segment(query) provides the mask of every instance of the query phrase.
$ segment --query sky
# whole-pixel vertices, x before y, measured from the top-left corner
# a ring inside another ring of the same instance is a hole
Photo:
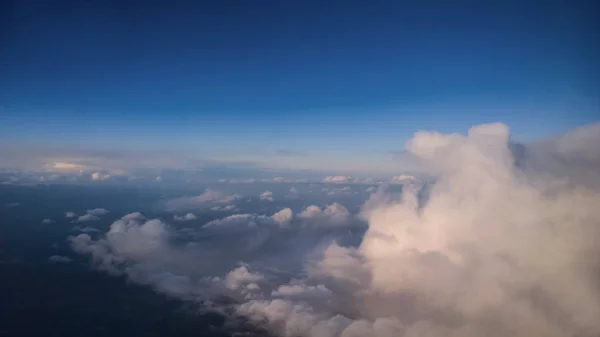
[[[187,168],[210,165],[222,167],[349,172],[356,174],[387,174],[410,169],[410,165],[392,157],[417,130],[464,133],[473,125],[499,121],[509,126],[514,139],[528,142],[600,120],[600,91],[598,6],[590,1],[440,1],[253,1],[63,1],[30,1],[3,1],[0,5],[0,154],[0,166],[32,169],[31,160],[79,164],[92,158],[128,169],[143,161],[145,167]]]

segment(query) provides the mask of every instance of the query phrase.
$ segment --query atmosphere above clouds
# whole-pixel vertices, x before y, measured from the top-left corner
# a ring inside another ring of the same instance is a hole
[[[2,50],[0,57],[0,153],[2,169],[46,170],[54,165],[58,172],[84,165],[97,174],[95,181],[109,180],[106,171],[165,170],[209,168],[228,168],[224,178],[249,178],[267,169],[278,170],[281,176],[300,169],[318,172],[315,176],[343,174],[389,176],[415,167],[405,159],[394,155],[416,130],[465,133],[473,125],[490,122],[507,123],[515,139],[525,141],[546,137],[598,120],[600,83],[598,79],[599,39],[596,22],[598,9],[583,2],[549,1],[542,6],[532,1],[494,1],[485,6],[464,0],[464,6],[444,1],[405,2],[377,1],[368,3],[351,1],[315,2],[213,2],[79,1],[51,4],[41,1],[3,1],[2,5]]]

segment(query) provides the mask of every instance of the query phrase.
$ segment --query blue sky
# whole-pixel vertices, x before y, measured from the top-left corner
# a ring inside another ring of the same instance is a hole
[[[25,152],[41,148],[63,153],[93,151],[140,153],[173,152],[199,160],[255,163],[259,166],[359,171],[402,170],[390,160],[389,151],[400,149],[413,132],[427,128],[444,132],[464,132],[473,124],[501,121],[510,126],[516,139],[529,140],[553,134],[600,119],[599,41],[598,8],[590,1],[460,1],[381,1],[365,2],[343,1],[210,1],[57,1],[3,1],[0,10],[2,52],[0,58],[0,146]]]

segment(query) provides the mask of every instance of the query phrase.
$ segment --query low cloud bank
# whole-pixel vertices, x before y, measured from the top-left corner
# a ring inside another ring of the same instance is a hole
[[[108,232],[96,238],[84,233],[70,239],[74,251],[91,256],[94,266],[109,273],[126,276],[132,281],[151,286],[159,292],[184,300],[212,303],[215,309],[227,308],[230,315],[241,316],[279,336],[290,337],[346,337],[529,336],[597,336],[600,332],[600,216],[599,161],[600,125],[589,126],[557,139],[516,148],[509,140],[509,130],[502,123],[474,126],[467,135],[418,132],[406,145],[407,152],[419,158],[437,172],[435,183],[425,188],[418,183],[404,185],[402,195],[390,194],[383,185],[365,204],[359,218],[337,203],[326,207],[310,206],[297,214],[288,208],[272,215],[238,214],[210,222],[198,229],[178,230],[158,220],[146,220],[139,216],[126,216],[112,224]]]

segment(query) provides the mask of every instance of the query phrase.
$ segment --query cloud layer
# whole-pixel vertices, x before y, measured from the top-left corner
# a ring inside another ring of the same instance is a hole
[[[600,127],[592,126],[543,143],[523,146],[518,152],[510,142],[509,131],[502,123],[474,126],[467,135],[418,132],[406,145],[406,151],[421,160],[438,174],[432,186],[413,182],[403,185],[401,194],[395,195],[382,186],[363,207],[361,214],[352,214],[342,205],[310,206],[295,214],[290,208],[271,215],[239,214],[212,221],[197,229],[176,229],[161,221],[128,215],[112,224],[108,232],[97,238],[84,233],[70,239],[74,251],[91,255],[94,266],[109,273],[126,275],[132,281],[151,286],[160,292],[185,300],[212,303],[215,309],[229,308],[229,314],[242,316],[280,336],[330,337],[501,336],[597,336],[600,332],[600,255],[600,192],[597,179],[600,165],[596,144],[600,143]],[[207,191],[202,196],[180,200],[173,205],[213,204],[224,197]]]

